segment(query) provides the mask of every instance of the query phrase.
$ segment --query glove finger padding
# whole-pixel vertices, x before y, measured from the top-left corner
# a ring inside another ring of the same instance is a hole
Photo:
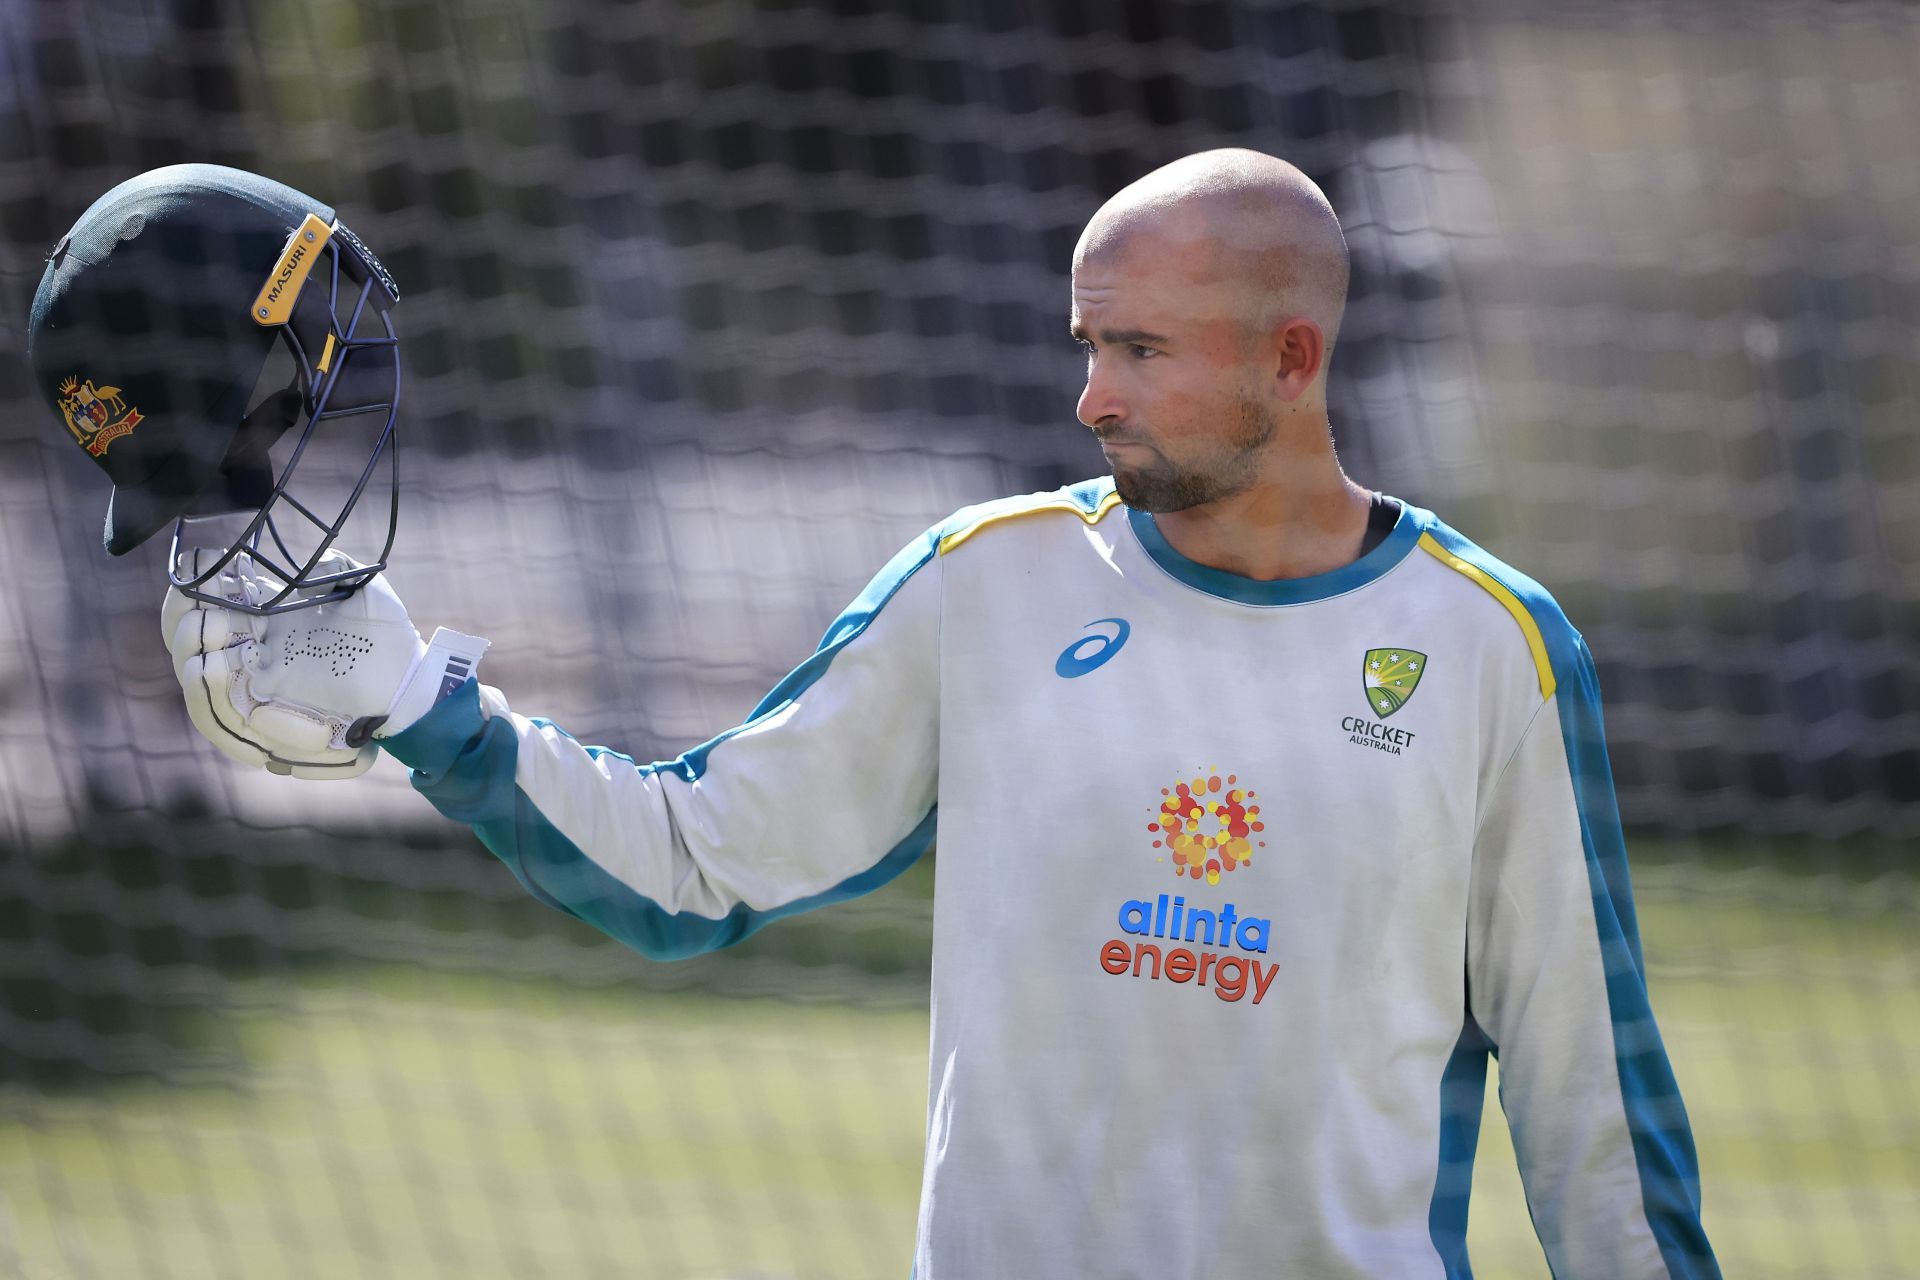
[[[378,747],[368,746],[355,751],[346,751],[340,764],[329,764],[309,762],[292,763],[286,771],[290,776],[305,780],[334,780],[358,777],[372,767],[379,755]],[[273,771],[279,771],[271,762],[268,767]]]
[[[287,702],[266,701],[257,705],[247,718],[248,728],[273,746],[278,754],[294,753],[302,757],[317,756],[326,752],[344,750],[345,723],[316,710]]]
[[[201,605],[181,612],[167,638],[167,645],[177,678],[184,689],[189,681],[183,669],[190,659],[254,643],[254,633],[247,616],[211,606]]]
[[[244,693],[244,676],[237,647],[185,655],[175,663],[189,717],[199,733],[224,754],[241,763],[264,768],[273,753],[247,726],[247,700]],[[184,620],[182,630],[191,629],[193,620]]]
[[[233,558],[219,573],[198,588],[208,594],[219,596],[239,604],[257,602],[265,585],[259,578],[243,553]],[[182,617],[193,609],[218,607],[185,595],[179,588],[170,586],[163,602],[161,626],[163,636],[171,643]],[[183,553],[178,568],[178,575],[192,581],[216,561],[223,552],[193,548]]]
[[[318,709],[296,699],[276,698],[275,668],[283,676],[292,663],[279,652],[292,638],[297,660],[315,647],[314,634],[334,629],[301,623],[301,614],[326,612],[330,605],[268,618],[228,610],[170,589],[161,616],[173,665],[194,727],[224,754],[244,764],[302,778],[358,777],[378,757],[375,747],[348,748],[344,738],[354,716]],[[204,586],[238,603],[255,602],[274,589],[238,558]],[[211,562],[211,552],[183,556],[182,574],[196,574]],[[352,647],[345,637],[335,637],[334,648]]]
[[[198,732],[224,754],[243,764],[305,779],[350,778],[365,772],[377,757],[377,749],[369,745],[358,750],[339,745],[345,729],[312,709],[254,701],[249,691],[245,665],[253,647],[252,642],[189,657],[179,667],[187,711]]]

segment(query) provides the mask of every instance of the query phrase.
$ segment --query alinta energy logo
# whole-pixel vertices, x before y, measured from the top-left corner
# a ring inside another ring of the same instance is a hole
[[[1263,962],[1271,937],[1271,919],[1242,913],[1233,901],[1211,906],[1188,902],[1185,896],[1161,893],[1152,900],[1133,898],[1122,903],[1116,919],[1121,936],[1102,943],[1098,963],[1107,974],[1209,988],[1221,1002],[1238,1003],[1251,992],[1253,1005],[1261,1003],[1277,972],[1277,962]],[[1265,828],[1256,791],[1240,784],[1237,775],[1210,768],[1164,789],[1147,828],[1160,836],[1151,843],[1171,860],[1176,876],[1218,886],[1226,875],[1251,865],[1253,850],[1267,846],[1258,836]]]
[[[1211,769],[1160,791],[1163,797],[1147,825],[1149,831],[1159,833],[1152,847],[1165,849],[1173,864],[1175,875],[1204,880],[1217,885],[1223,875],[1251,862],[1253,848],[1266,846],[1256,835],[1266,830],[1256,792],[1238,785],[1238,776],[1230,773],[1223,780],[1216,769]]]

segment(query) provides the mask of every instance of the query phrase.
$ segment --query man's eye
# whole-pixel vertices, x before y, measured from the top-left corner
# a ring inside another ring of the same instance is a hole
[[[1138,344],[1129,344],[1130,351],[1135,359],[1147,359],[1158,355],[1159,353],[1156,349]]]

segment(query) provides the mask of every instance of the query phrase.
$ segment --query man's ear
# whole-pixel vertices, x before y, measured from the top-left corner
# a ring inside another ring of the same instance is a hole
[[[1318,323],[1304,316],[1293,316],[1278,322],[1272,336],[1272,353],[1275,391],[1288,403],[1298,400],[1319,377],[1325,365],[1326,345],[1324,331]]]

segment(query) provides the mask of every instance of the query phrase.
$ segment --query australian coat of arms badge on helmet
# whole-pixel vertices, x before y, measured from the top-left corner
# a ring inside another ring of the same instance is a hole
[[[120,388],[112,386],[96,387],[92,380],[67,377],[60,385],[59,407],[74,438],[93,456],[102,457],[114,440],[131,433],[142,420],[141,412],[125,403]]]

